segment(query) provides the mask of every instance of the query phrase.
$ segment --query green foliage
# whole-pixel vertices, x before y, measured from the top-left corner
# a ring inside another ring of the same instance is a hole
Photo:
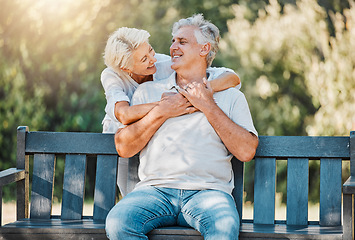
[[[258,11],[258,17],[254,20],[250,20],[249,13],[250,9],[242,5],[234,5],[235,18],[228,23],[229,32],[222,43],[222,51],[226,56],[224,64],[237,63],[239,72],[243,80],[243,91],[249,100],[253,98],[251,109],[254,121],[260,135],[349,135],[349,131],[355,127],[355,95],[351,93],[355,87],[354,76],[355,56],[350,49],[354,48],[355,20],[355,7],[352,1],[350,9],[344,9],[344,15],[339,13],[331,14],[332,24],[335,28],[335,37],[329,29],[327,11],[312,0],[300,0],[295,4],[286,4],[282,6],[275,0],[270,0],[270,3]],[[285,180],[286,176],[286,168],[281,164],[278,168],[278,191],[283,192],[284,202],[286,198]],[[310,184],[317,186],[317,172],[319,168],[319,163],[311,163],[310,168]],[[310,201],[316,201],[319,194],[316,190],[310,194]],[[249,192],[246,199],[249,200],[253,193]]]
[[[277,1],[273,0],[263,10],[259,10],[258,17],[255,21],[248,20],[248,8],[241,5],[234,6],[235,18],[228,23],[229,31],[227,36],[222,44],[222,52],[227,55],[225,63],[231,62],[239,64],[238,71],[241,75],[243,80],[243,90],[249,98],[257,99],[251,107],[257,128],[262,135],[316,135],[348,135],[355,122],[355,106],[354,95],[349,92],[355,87],[354,78],[354,54],[350,51],[354,46],[354,6],[350,9],[344,9],[344,16],[339,13],[332,14],[332,23],[335,27],[335,37],[331,36],[328,28],[326,11],[314,1],[304,0],[298,1],[296,6],[287,4],[282,7]]]
[[[19,125],[29,125],[35,128],[41,126],[45,127],[46,123],[44,119],[44,114],[46,109],[42,101],[43,99],[43,94],[39,89],[30,94],[26,90],[26,78],[18,62],[16,61],[10,63],[6,61],[4,56],[0,55],[0,105],[0,150],[0,169],[2,170],[15,167],[16,151],[16,130]],[[10,188],[4,188],[4,197],[13,196],[15,186],[11,186]]]

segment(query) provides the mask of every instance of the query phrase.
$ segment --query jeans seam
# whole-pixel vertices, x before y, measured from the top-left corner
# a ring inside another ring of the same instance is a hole
[[[174,214],[163,214],[165,215],[156,216],[149,219],[144,222],[142,226],[141,232],[144,232],[144,229],[147,223],[153,220],[163,217],[170,216],[174,216],[172,217],[176,218]]]
[[[206,231],[206,227],[197,219],[193,216],[188,213],[184,212],[180,212],[183,214],[191,218],[199,224],[201,228],[202,227],[204,231],[205,233]],[[196,229],[195,229],[195,230],[199,231]],[[191,226],[190,223],[189,225]]]

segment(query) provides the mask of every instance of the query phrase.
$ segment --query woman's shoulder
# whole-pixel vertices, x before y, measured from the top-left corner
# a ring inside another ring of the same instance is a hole
[[[105,88],[111,86],[119,86],[122,88],[131,88],[132,86],[137,87],[134,85],[139,85],[135,83],[137,82],[131,81],[126,77],[119,74],[109,67],[108,67],[104,69],[101,74],[101,82],[104,87]]]
[[[101,76],[108,75],[117,75],[117,74],[112,68],[108,67],[107,67],[101,72]]]

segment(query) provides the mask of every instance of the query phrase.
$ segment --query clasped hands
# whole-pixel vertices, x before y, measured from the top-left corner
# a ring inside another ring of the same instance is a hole
[[[209,81],[208,83],[205,78],[202,83],[200,82],[193,82],[186,85],[182,87],[174,87],[178,92],[167,92],[163,93],[160,102],[164,107],[164,108],[171,117],[174,117],[186,114],[190,114],[197,111],[202,111],[202,112],[210,106],[210,104],[216,104],[213,97],[213,91],[211,87]]]

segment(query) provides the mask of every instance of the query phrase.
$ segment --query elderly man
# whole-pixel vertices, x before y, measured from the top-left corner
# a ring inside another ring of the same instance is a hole
[[[173,225],[191,226],[200,232],[205,239],[238,239],[239,229],[239,216],[232,197],[233,181],[231,162],[232,154],[245,163],[253,158],[258,144],[257,132],[254,127],[246,99],[240,91],[234,88],[219,92],[213,93],[206,79],[215,76],[207,76],[206,69],[211,65],[218,48],[219,32],[217,27],[206,20],[199,14],[186,19],[182,19],[174,24],[172,33],[173,37],[170,52],[174,73],[167,79],[157,82],[148,82],[138,87],[132,99],[132,105],[158,101],[160,102],[142,119],[117,131],[115,138],[116,148],[120,156],[129,158],[140,151],[139,182],[133,191],[116,204],[107,216],[106,223],[107,236],[111,239],[148,239],[146,234],[154,228]]]

